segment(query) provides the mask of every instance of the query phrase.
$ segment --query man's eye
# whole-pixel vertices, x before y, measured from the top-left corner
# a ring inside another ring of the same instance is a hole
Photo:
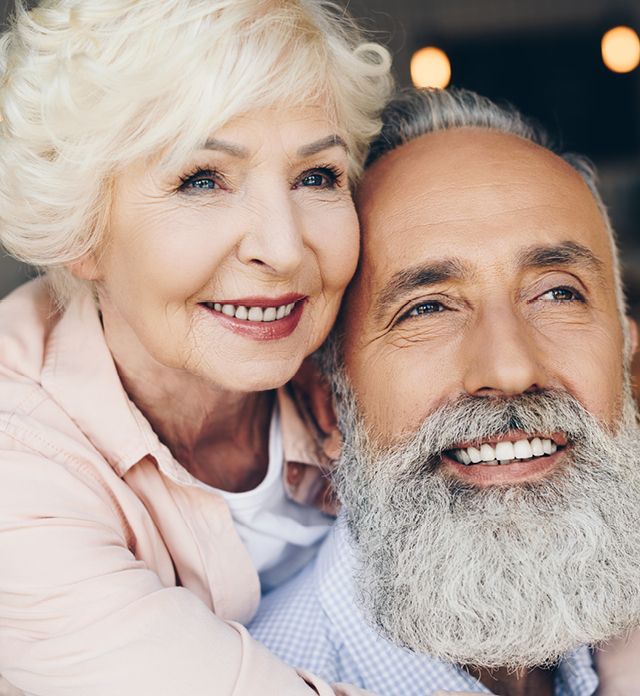
[[[564,287],[557,288],[554,288],[541,295],[541,299],[549,299],[560,302],[565,301],[576,301],[574,300],[582,301],[583,299],[582,295],[573,289]]]
[[[444,311],[444,306],[439,302],[424,302],[417,305],[411,309],[408,316],[415,316],[440,312]]]

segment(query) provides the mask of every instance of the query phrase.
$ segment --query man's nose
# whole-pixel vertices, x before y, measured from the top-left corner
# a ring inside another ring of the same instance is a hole
[[[542,389],[547,385],[547,377],[536,341],[535,329],[512,307],[502,304],[484,308],[479,312],[475,325],[465,339],[465,350],[469,351],[466,362],[467,367],[464,373],[464,387],[467,393],[478,396],[511,395]]]
[[[260,266],[268,272],[284,276],[294,275],[302,263],[304,251],[303,228],[299,213],[290,197],[284,192],[255,203],[256,212],[238,247],[238,257],[244,264]]]

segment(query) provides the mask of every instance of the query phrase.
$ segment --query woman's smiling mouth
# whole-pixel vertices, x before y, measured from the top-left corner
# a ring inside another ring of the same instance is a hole
[[[292,334],[299,322],[308,298],[300,295],[288,295],[278,298],[243,298],[235,301],[215,302],[201,302],[200,305],[204,307],[215,316],[221,324],[235,333],[253,340],[275,340],[285,338]]]
[[[226,303],[210,302],[203,302],[202,304],[210,309],[225,315],[231,317],[252,322],[271,322],[289,316],[295,305],[295,302],[274,306],[265,307],[240,305]]]

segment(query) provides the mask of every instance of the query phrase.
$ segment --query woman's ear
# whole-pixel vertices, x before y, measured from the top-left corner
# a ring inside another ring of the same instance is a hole
[[[102,277],[102,273],[97,260],[94,254],[90,252],[82,257],[72,262],[66,263],[63,265],[76,276],[85,280],[100,280]]]

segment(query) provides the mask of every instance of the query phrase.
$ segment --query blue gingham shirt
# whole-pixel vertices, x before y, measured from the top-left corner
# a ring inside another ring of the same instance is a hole
[[[492,694],[490,690],[457,666],[398,648],[379,636],[365,624],[355,602],[351,577],[352,557],[344,524],[338,523],[319,551],[317,558],[309,563],[299,574],[263,598],[257,615],[249,626],[252,635],[291,665],[304,668],[330,682],[347,682],[384,696],[426,696],[439,689]],[[555,696],[592,696],[599,684],[588,648],[579,647],[565,657],[556,671]]]

